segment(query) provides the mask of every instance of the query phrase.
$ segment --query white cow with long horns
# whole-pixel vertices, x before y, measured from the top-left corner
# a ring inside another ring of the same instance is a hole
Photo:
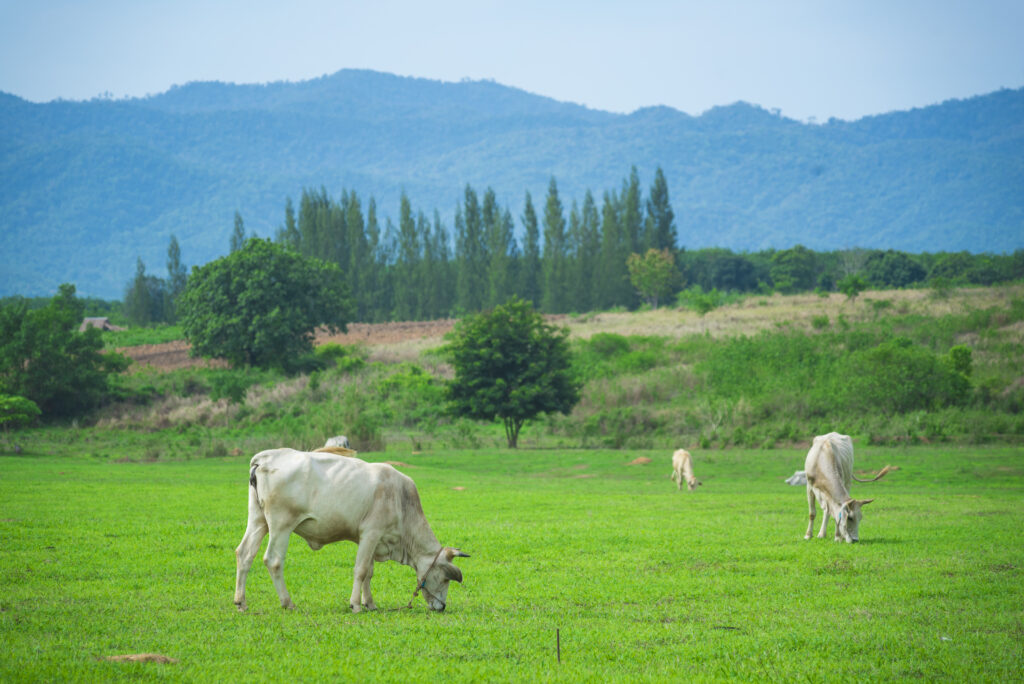
[[[851,543],[859,541],[859,524],[862,518],[862,508],[875,499],[856,500],[851,497],[849,491],[853,478],[860,482],[869,482],[882,478],[890,469],[888,465],[872,480],[862,480],[853,476],[853,446],[850,436],[832,432],[825,435],[816,436],[805,460],[806,489],[809,512],[809,520],[804,539],[811,539],[816,512],[816,501],[823,511],[823,519],[817,538],[824,538],[830,517],[836,520],[835,540]]]

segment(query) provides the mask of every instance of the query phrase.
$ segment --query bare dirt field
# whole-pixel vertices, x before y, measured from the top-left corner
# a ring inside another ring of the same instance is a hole
[[[956,290],[949,298],[937,299],[927,290],[867,291],[853,302],[837,292],[822,297],[815,294],[750,296],[737,303],[716,309],[702,317],[690,310],[673,308],[634,312],[605,312],[547,316],[551,324],[568,328],[572,337],[587,338],[601,332],[628,335],[651,335],[678,337],[693,334],[708,334],[714,337],[751,334],[785,323],[799,329],[811,329],[814,317],[827,316],[833,324],[842,316],[852,320],[876,316],[882,312],[931,314],[936,315],[1009,304],[1009,300],[1024,295],[1024,286],[976,288]],[[443,344],[445,334],[453,329],[455,318],[418,322],[352,323],[345,334],[317,333],[316,344],[331,342],[347,345],[359,344],[366,347],[371,361],[415,361],[423,351]],[[122,348],[118,350],[138,362],[162,370],[171,370],[188,367],[225,367],[226,362],[190,358],[188,342],[180,340],[169,343]]]

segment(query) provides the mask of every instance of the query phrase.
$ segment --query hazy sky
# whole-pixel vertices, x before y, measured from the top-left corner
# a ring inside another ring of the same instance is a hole
[[[115,97],[154,95],[174,85],[200,80],[252,83],[313,78],[345,68],[361,68],[448,81],[485,78],[553,98],[620,113],[662,103],[695,115],[715,106],[745,100],[799,119],[856,118],[1024,85],[1024,0],[709,0],[705,2],[574,0],[459,1],[235,0],[0,0],[0,89],[38,103],[54,99],[87,99],[108,92]]]

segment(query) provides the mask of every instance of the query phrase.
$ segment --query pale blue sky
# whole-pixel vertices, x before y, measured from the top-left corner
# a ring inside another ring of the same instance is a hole
[[[1024,0],[812,0],[673,2],[658,0],[469,1],[447,2],[402,1],[128,0],[0,0],[0,89],[35,102],[57,99],[87,99],[108,92],[115,97],[144,96],[195,80],[253,83],[314,78],[344,68],[361,68],[448,81],[486,78],[542,95],[619,113],[662,103],[695,115],[715,106],[745,100],[796,119],[859,118],[866,115],[921,106],[1024,85]]]

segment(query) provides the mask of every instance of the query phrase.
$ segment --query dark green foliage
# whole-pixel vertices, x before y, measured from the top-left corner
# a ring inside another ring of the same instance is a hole
[[[777,290],[784,293],[812,290],[817,282],[817,266],[814,252],[799,244],[795,247],[777,252],[771,258],[772,264],[770,274]]]
[[[542,273],[542,286],[541,309],[547,313],[563,313],[567,311],[568,277],[568,254],[565,216],[554,177],[549,182],[543,221],[544,231],[544,245],[541,259]]]
[[[354,345],[348,346],[333,343],[326,343],[316,347],[314,351],[315,356],[323,360],[344,372],[356,371],[364,366],[367,354],[366,348]]]
[[[281,367],[311,351],[314,330],[322,324],[332,330],[345,330],[352,309],[343,274],[336,265],[305,257],[267,240],[252,238],[241,249],[193,271],[185,291],[179,301],[182,329],[195,355],[225,358],[235,366]]]
[[[524,202],[524,211],[521,219],[524,227],[524,238],[522,264],[519,270],[519,279],[518,296],[536,306],[541,306],[541,259],[539,231],[539,224],[530,193],[527,191]]]
[[[864,268],[865,277],[875,288],[902,288],[909,287],[924,281],[926,277],[926,272],[923,266],[906,253],[890,249],[884,252],[875,252],[868,256]]]
[[[664,249],[675,250],[678,244],[677,232],[675,224],[675,217],[669,201],[668,185],[660,165],[655,172],[655,176],[647,203],[647,216],[644,230],[645,240],[644,246],[648,249]]]
[[[168,277],[166,283],[166,288],[169,301],[167,316],[168,322],[174,322],[176,315],[176,306],[177,300],[184,290],[187,283],[188,273],[181,260],[180,247],[175,236],[171,234],[168,250],[168,258],[167,263]]]
[[[545,413],[568,413],[579,399],[579,386],[570,372],[571,357],[567,340],[567,331],[548,325],[529,303],[515,297],[491,311],[468,317],[459,322],[447,347],[457,376],[447,386],[452,414],[480,420],[502,419],[509,447],[515,448],[523,422]]]
[[[223,398],[234,404],[239,404],[243,403],[249,388],[255,381],[242,372],[231,372],[227,373],[219,373],[210,377],[210,399],[216,401]]]
[[[113,353],[101,354],[103,346],[101,331],[92,327],[78,333],[85,306],[75,297],[75,287],[66,283],[44,308],[32,310],[17,302],[6,303],[0,310],[0,392],[24,397],[34,402],[46,417],[66,417],[77,416],[99,405],[111,390],[110,376],[126,369],[131,362],[121,355]]]
[[[965,375],[946,364],[930,350],[915,344],[907,338],[899,337],[870,349],[859,350],[843,357],[834,368],[834,390],[830,393],[836,405],[825,407],[833,411],[876,412],[890,415],[918,410],[927,411],[965,404],[969,398],[971,389],[969,381]]]
[[[838,291],[846,295],[848,300],[853,300],[862,292],[867,288],[868,284],[863,277],[858,274],[851,274],[846,276],[836,284]]]
[[[128,322],[135,326],[144,327],[155,323],[168,322],[172,317],[172,300],[165,281],[154,276],[146,275],[145,266],[141,259],[137,259],[136,275],[126,288],[124,300],[123,312]]]
[[[696,312],[702,316],[723,305],[729,298],[714,288],[708,291],[704,291],[700,285],[693,285],[677,294],[677,305],[689,308]]]

